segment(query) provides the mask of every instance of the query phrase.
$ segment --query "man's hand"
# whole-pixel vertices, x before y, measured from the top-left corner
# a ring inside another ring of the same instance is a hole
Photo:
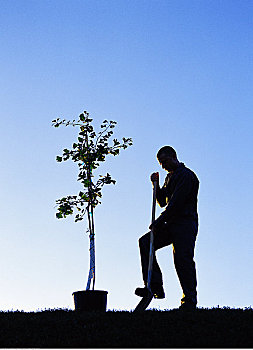
[[[159,228],[161,222],[159,218],[155,220],[149,227],[150,231],[151,229],[154,234],[155,234]]]
[[[156,233],[156,229],[155,225],[151,224],[149,227],[149,228],[153,233],[154,235]]]
[[[165,218],[161,215],[149,226],[149,229],[153,231],[154,235],[158,231],[163,227],[164,229],[164,224],[167,224],[167,222],[165,222]]]
[[[155,172],[157,173],[153,173],[150,178],[151,178],[152,183],[157,182],[159,185],[159,172]]]

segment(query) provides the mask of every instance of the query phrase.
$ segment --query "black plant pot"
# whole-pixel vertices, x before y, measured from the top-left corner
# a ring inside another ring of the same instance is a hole
[[[107,303],[107,296],[108,292],[107,291],[95,290],[89,290],[85,291],[79,291],[72,293],[74,300],[75,310],[78,311],[101,311],[105,312],[106,311]]]

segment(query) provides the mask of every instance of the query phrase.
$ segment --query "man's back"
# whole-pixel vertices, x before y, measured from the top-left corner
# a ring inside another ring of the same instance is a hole
[[[180,221],[191,220],[198,221],[197,204],[197,200],[199,185],[199,181],[197,177],[193,171],[188,168],[181,162],[178,167],[175,171],[168,173],[164,184],[162,188],[157,190],[157,200],[160,206],[162,207],[166,206],[166,210],[161,214],[165,221],[170,222],[176,222]]]

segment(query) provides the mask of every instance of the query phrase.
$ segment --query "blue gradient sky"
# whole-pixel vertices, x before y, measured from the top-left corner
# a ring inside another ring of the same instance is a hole
[[[157,162],[155,155],[160,146],[169,144],[177,150],[179,160],[195,171],[200,180],[199,206],[200,224],[196,249],[199,307],[221,306],[248,307],[252,304],[252,266],[253,262],[252,225],[253,171],[252,154],[253,101],[252,96],[253,70],[253,1],[217,0],[116,1],[18,0],[1,0],[0,5],[0,97],[1,113],[0,143],[2,165],[0,176],[1,183],[0,310],[21,309],[26,311],[50,308],[73,308],[72,292],[85,289],[89,263],[86,222],[74,223],[73,218],[58,221],[55,217],[55,200],[65,195],[77,193],[81,188],[76,180],[78,168],[70,162],[56,164],[55,157],[74,142],[77,130],[70,128],[51,128],[51,120],[57,118],[73,119],[84,110],[89,111],[97,127],[105,118],[118,121],[115,137],[133,137],[134,145],[119,156],[110,158],[97,174],[109,171],[117,181],[117,185],[104,188],[102,205],[95,211],[97,274],[96,289],[109,290],[108,309],[132,310],[139,299],[132,293],[142,282],[137,239],[147,231],[151,218],[152,187],[149,178],[151,172],[160,171],[161,181],[166,175]],[[178,307],[182,292],[173,265],[172,248],[168,247],[158,252],[158,259],[163,270],[166,300],[152,302],[151,307],[166,309]]]

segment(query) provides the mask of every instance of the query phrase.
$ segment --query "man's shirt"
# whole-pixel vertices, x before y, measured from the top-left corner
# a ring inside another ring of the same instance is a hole
[[[162,188],[157,188],[157,195],[156,197],[158,202],[161,207],[166,207],[165,211],[155,220],[154,224],[155,226],[165,222],[170,223],[174,223],[191,220],[198,222],[197,204],[197,200],[199,185],[199,181],[195,173],[188,168],[181,162],[178,167],[175,171],[168,173],[165,180],[164,184]]]

